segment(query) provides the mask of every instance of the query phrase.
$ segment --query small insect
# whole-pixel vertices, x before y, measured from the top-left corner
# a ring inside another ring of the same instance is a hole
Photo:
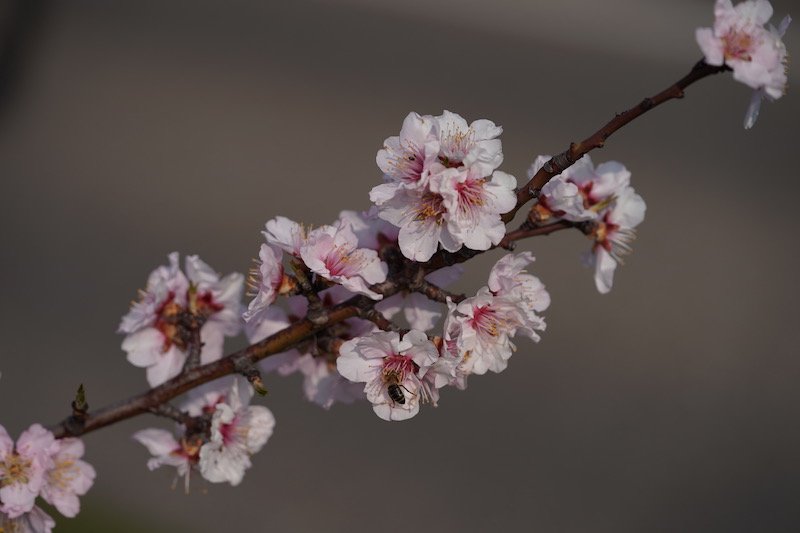
[[[405,396],[403,392],[402,388],[399,384],[395,383],[390,383],[387,388],[387,392],[391,400],[402,405],[405,403]]]
[[[389,397],[393,402],[401,405],[405,405],[406,398],[404,390],[413,395],[405,386],[401,385],[401,377],[396,371],[388,371],[383,378],[387,386],[387,393]]]

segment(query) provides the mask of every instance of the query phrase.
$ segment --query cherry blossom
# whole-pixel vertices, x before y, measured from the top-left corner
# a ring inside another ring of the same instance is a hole
[[[41,494],[45,501],[51,504],[63,515],[67,517],[76,517],[80,509],[79,496],[85,495],[93,484],[96,475],[93,467],[81,459],[84,454],[84,443],[78,438],[66,438],[55,441],[55,450],[51,457],[52,465],[47,472]]]
[[[365,248],[358,248],[358,239],[349,224],[339,221],[333,226],[322,226],[311,231],[300,250],[302,260],[311,271],[325,278],[340,284],[352,292],[366,295],[375,300],[380,300],[383,296],[369,289],[370,285],[385,281],[388,270],[387,265],[379,259],[376,251]]]
[[[365,383],[364,391],[376,414],[381,418],[388,421],[409,419],[418,413],[422,401],[430,401],[431,392],[429,383],[423,380],[426,373],[438,360],[438,350],[422,331],[410,330],[401,340],[399,333],[378,331],[363,337],[358,337],[346,342],[341,346],[337,366],[339,373],[348,380],[359,383]]]
[[[270,410],[263,406],[248,406],[253,391],[246,385],[240,393],[239,381],[235,381],[224,402],[216,405],[211,421],[210,440],[199,449],[199,469],[204,478],[214,483],[227,482],[234,486],[238,485],[242,480],[245,472],[251,465],[250,456],[260,451],[272,434],[275,426],[275,419]]]
[[[146,290],[142,291],[140,301],[133,304],[129,313],[122,318],[118,332],[127,334],[121,346],[127,352],[129,361],[136,366],[146,368],[147,378],[151,386],[156,386],[180,373],[187,358],[187,334],[179,323],[183,314],[189,313],[203,322],[200,333],[203,345],[200,357],[202,363],[207,363],[218,359],[222,356],[224,337],[237,335],[241,328],[240,317],[242,313],[241,299],[244,280],[242,274],[234,273],[221,279],[210,267],[196,256],[186,257],[186,275],[178,267],[178,253],[169,254],[169,265],[157,268],[149,277]]]
[[[712,28],[699,28],[696,32],[696,39],[705,57],[705,62],[710,65],[726,65],[732,69],[734,78],[755,90],[745,118],[745,129],[753,126],[758,115],[761,101],[765,97],[773,100],[781,97],[786,91],[788,54],[782,38],[791,20],[788,14],[781,22],[778,28],[765,26],[773,14],[773,8],[768,0],[747,0],[734,6],[730,0],[717,0],[714,8],[715,20]]]
[[[15,446],[4,427],[0,424],[0,503],[0,511],[10,519],[15,519],[33,510],[35,500],[44,486],[47,472],[53,465],[52,455],[59,449],[52,433],[38,424],[33,424],[19,436]]]
[[[0,533],[50,533],[55,526],[55,521],[38,506],[34,506],[32,510],[17,517],[13,518],[0,511]]]

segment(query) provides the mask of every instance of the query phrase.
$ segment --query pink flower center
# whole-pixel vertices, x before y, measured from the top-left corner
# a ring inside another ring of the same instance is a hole
[[[735,59],[745,61],[751,61],[751,51],[754,44],[753,36],[741,30],[732,29],[722,37],[724,45],[724,54],[726,60]]]
[[[29,483],[29,476],[31,468],[31,461],[22,457],[15,453],[11,453],[6,458],[4,462],[0,463],[0,487],[4,487],[18,483],[23,485]]]
[[[401,383],[405,380],[406,376],[415,372],[415,364],[411,358],[403,355],[391,355],[384,358],[384,364],[382,374],[382,379],[384,383]]]
[[[80,475],[80,470],[77,465],[75,460],[71,458],[66,458],[56,463],[54,468],[48,472],[48,480],[50,485],[55,486],[63,490],[67,490]]]
[[[406,180],[412,182],[420,181],[423,170],[424,158],[421,150],[415,145],[410,143],[405,147],[405,152],[393,158],[390,163],[394,168],[396,173],[401,176]]]
[[[486,306],[473,307],[473,315],[470,323],[473,329],[481,333],[485,333],[493,337],[498,336],[502,322],[490,305],[484,305]]]
[[[433,218],[437,224],[441,223],[443,214],[445,213],[445,209],[443,205],[443,199],[441,195],[430,192],[426,192],[421,199],[420,204],[417,206],[415,220],[420,221],[424,221]]]
[[[468,214],[477,210],[485,204],[484,180],[468,179],[464,182],[457,183],[455,187],[458,194],[459,202],[459,210],[464,214]]]

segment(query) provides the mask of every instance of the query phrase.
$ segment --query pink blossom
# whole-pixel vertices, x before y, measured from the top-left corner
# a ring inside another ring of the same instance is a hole
[[[162,466],[168,466],[175,467],[177,477],[183,477],[185,490],[188,494],[191,470],[196,466],[199,459],[199,452],[202,441],[197,439],[189,439],[182,437],[179,443],[171,432],[161,429],[150,428],[136,432],[133,436],[134,440],[144,445],[153,457],[147,461],[147,465],[150,470],[154,470]]]
[[[413,112],[407,117],[400,137],[389,139],[377,159],[387,182],[372,189],[370,198],[377,208],[378,216],[399,228],[398,243],[404,256],[420,262],[428,261],[440,245],[447,251],[456,251],[463,246],[484,250],[499,242],[506,233],[500,215],[510,211],[516,202],[514,191],[517,182],[512,176],[495,170],[502,163],[503,157],[499,136],[503,129],[488,120],[478,120],[469,124],[459,115],[446,111],[440,117],[420,116]]]
[[[495,171],[490,180],[483,178],[473,178],[467,170],[447,169],[431,180],[431,190],[442,196],[444,206],[448,214],[447,219],[449,232],[458,242],[471,249],[478,250],[486,250],[500,242],[505,234],[505,225],[501,219],[501,215],[510,211],[515,207],[517,199],[515,191],[516,179],[505,172]]]
[[[202,344],[201,363],[207,363],[218,359],[222,356],[224,337],[237,335],[241,328],[241,299],[244,281],[242,274],[234,273],[221,279],[210,267],[196,256],[186,257],[186,275],[178,268],[178,253],[171,253],[169,257],[170,264],[156,269],[149,277],[146,290],[142,291],[140,301],[133,304],[131,310],[121,321],[118,332],[127,334],[122,344],[123,350],[127,352],[129,361],[136,366],[147,368],[147,380],[151,386],[157,386],[180,373],[187,358],[186,336],[179,326],[178,322],[183,313],[191,313],[204,321],[200,331]]]
[[[52,455],[58,450],[58,445],[52,433],[38,424],[33,424],[30,428],[23,432],[17,440],[16,447],[4,427],[0,425],[0,503],[0,511],[10,519],[15,519],[33,510],[35,500],[44,486],[46,473],[53,465]]]
[[[369,289],[370,285],[385,281],[388,270],[387,265],[379,259],[376,251],[365,248],[358,248],[358,240],[349,224],[340,221],[334,226],[322,226],[310,232],[300,251],[302,260],[311,271],[325,278],[340,284],[347,289],[353,292],[366,295],[379,301],[383,296]]]
[[[611,290],[613,283],[613,276],[618,264],[623,264],[623,257],[631,252],[631,243],[635,237],[634,228],[640,224],[644,219],[646,208],[645,201],[629,187],[621,192],[615,197],[611,206],[601,213],[601,218],[592,234],[594,241],[592,251],[586,258],[588,265],[595,268],[595,283],[599,292],[605,294]]]
[[[238,485],[242,480],[245,472],[251,465],[250,456],[260,451],[273,433],[275,420],[270,410],[263,406],[248,406],[252,391],[249,386],[243,386],[241,391],[237,380],[223,402],[216,405],[211,423],[210,440],[199,449],[199,470],[204,478],[214,483],[227,482],[234,486]]]
[[[443,196],[427,188],[419,189],[403,189],[397,190],[393,196],[384,200],[380,199],[371,191],[370,199],[378,205],[380,217],[399,228],[398,241],[400,249],[404,256],[415,261],[424,262],[431,258],[440,244],[447,251],[457,251],[462,245],[459,239],[450,232],[447,215],[448,215]],[[441,175],[436,179],[443,179]]]
[[[428,170],[439,154],[439,142],[433,130],[436,120],[429,115],[421,116],[414,112],[410,112],[404,120],[399,136],[390,137],[385,140],[383,148],[377,152],[376,162],[388,181],[395,184],[413,186],[424,185]]]
[[[308,232],[308,228],[283,216],[278,216],[266,222],[266,229],[263,233],[268,243],[278,247],[289,254],[300,257],[300,249],[304,243]]]
[[[435,117],[435,132],[439,142],[438,163],[448,168],[464,167],[471,178],[482,178],[488,176],[499,167],[503,160],[501,141],[497,138],[502,132],[502,127],[497,126],[491,120],[481,119],[468,124],[464,118],[457,114],[445,110],[441,116]]]
[[[56,441],[56,451],[51,457],[53,465],[47,472],[41,494],[45,501],[51,504],[63,515],[67,517],[75,517],[80,509],[79,496],[86,494],[93,484],[96,475],[93,467],[81,459],[84,454],[84,446],[82,440],[75,438],[67,438]]]
[[[516,348],[511,339],[520,332],[537,342],[540,338],[538,332],[545,329],[544,319],[537,314],[549,307],[550,297],[540,280],[524,271],[525,267],[535,260],[529,252],[516,255],[510,254],[500,259],[491,270],[488,287],[481,288],[475,296],[464,300],[456,306],[449,303],[449,314],[445,328],[444,350],[460,358],[456,372],[455,384],[461,388],[466,387],[466,376],[470,374],[483,374],[488,371],[501,372],[507,367],[508,361]]]
[[[249,323],[266,310],[276,299],[284,284],[284,269],[282,263],[282,252],[278,247],[267,244],[262,244],[259,253],[258,268],[253,271],[250,278],[250,285],[257,293],[242,316],[245,321]]]
[[[0,533],[50,533],[55,526],[55,521],[40,508],[35,505],[32,510],[13,519],[8,515],[0,511]]]
[[[337,366],[339,373],[352,382],[365,383],[364,391],[376,414],[381,418],[388,421],[409,419],[418,413],[422,401],[430,401],[430,384],[423,379],[427,371],[435,364],[438,357],[438,351],[423,332],[412,330],[400,338],[399,333],[378,331],[363,337],[358,337],[346,342],[341,346]]]
[[[788,54],[782,38],[791,20],[789,16],[784,17],[778,28],[765,26],[773,14],[773,7],[768,0],[747,0],[734,6],[730,0],[717,0],[714,8],[715,20],[712,28],[699,28],[696,32],[696,39],[705,56],[706,63],[710,65],[726,65],[732,69],[734,78],[756,90],[745,118],[745,128],[751,128],[757,117],[761,100],[764,96],[773,99],[779,98],[785,93],[787,82],[787,70]]]

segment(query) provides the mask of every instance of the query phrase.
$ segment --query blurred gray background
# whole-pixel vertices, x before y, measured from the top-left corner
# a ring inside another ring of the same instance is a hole
[[[700,56],[693,29],[712,22],[712,0],[577,2],[374,0],[269,2],[252,0],[5,0],[0,3],[0,218],[2,301],[0,308],[0,422],[16,435],[31,422],[53,423],[66,415],[75,387],[84,382],[93,408],[144,390],[144,372],[127,364],[114,330],[150,271],[172,250],[199,254],[220,272],[245,271],[256,254],[264,221],[278,213],[313,224],[329,222],[342,208],[366,209],[369,189],[380,180],[373,156],[386,136],[396,135],[407,111],[437,114],[444,108],[504,125],[505,170],[520,177],[537,153],[555,153],[598,128],[608,117],[677,80]],[[524,340],[504,374],[473,378],[468,391],[445,390],[440,406],[406,423],[382,423],[366,404],[323,410],[304,401],[298,377],[271,381],[267,404],[279,419],[276,432],[238,489],[195,482],[190,496],[171,489],[172,471],[147,472],[145,450],[129,438],[140,427],[169,425],[147,415],[87,436],[88,458],[100,473],[78,519],[60,521],[58,531],[312,531],[787,532],[800,530],[800,429],[797,217],[797,93],[765,106],[754,130],[740,127],[750,91],[726,75],[707,80],[617,134],[594,160],[618,159],[627,165],[649,209],[632,257],[620,271],[612,294],[599,296],[578,256],[589,244],[580,234],[560,234],[526,243],[553,298],[546,335],[538,346]],[[477,290],[498,253],[473,262],[462,290]],[[787,34],[790,51],[799,52],[797,24]],[[789,1],[775,0],[777,17],[792,8]]]

